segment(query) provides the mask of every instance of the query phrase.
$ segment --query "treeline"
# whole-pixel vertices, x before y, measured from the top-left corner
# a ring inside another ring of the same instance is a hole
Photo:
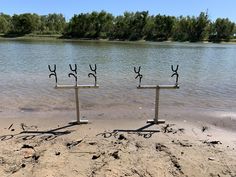
[[[33,33],[38,34],[63,34],[66,26],[66,22],[65,17],[61,14],[52,14],[44,15],[40,16],[36,14],[26,13],[23,14],[10,16],[6,14],[0,13],[0,33],[4,34],[7,36],[21,36],[27,34]]]
[[[149,15],[148,11],[136,12],[126,12],[120,16],[114,16],[111,14],[104,11],[99,12],[75,14],[67,23],[63,14],[50,14],[41,16],[36,14],[27,13],[23,14],[10,16],[6,14],[0,13],[0,32],[6,36],[18,36],[32,33],[37,34],[59,34],[65,38],[101,39],[120,40],[129,40],[133,41],[137,40],[160,41],[172,40],[173,41],[189,41],[194,42],[206,40],[215,42],[222,41],[228,41],[234,37],[236,30],[235,23],[226,18],[218,18],[214,21],[211,21],[207,13],[202,12],[197,16],[188,16],[186,17],[182,16],[178,17],[162,15]]]

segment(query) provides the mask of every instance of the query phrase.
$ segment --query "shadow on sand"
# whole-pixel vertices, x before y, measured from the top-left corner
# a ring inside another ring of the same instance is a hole
[[[140,136],[142,136],[144,138],[151,138],[154,133],[157,133],[161,131],[157,129],[153,130],[146,129],[154,125],[156,124],[150,123],[146,125],[137,129],[116,129],[111,132],[108,132],[106,131],[102,133],[97,134],[96,136],[103,136],[105,138],[109,138],[113,136],[113,137],[117,138],[117,136],[119,140],[120,136],[118,137],[118,136],[120,132],[124,132],[130,134],[134,134]]]
[[[62,126],[54,129],[42,131],[38,130],[30,131],[25,131],[25,130],[17,134],[11,135],[4,135],[0,136],[0,141],[4,141],[9,140],[13,138],[25,140],[30,140],[36,138],[34,137],[39,137],[43,139],[44,140],[49,141],[54,139],[60,136],[69,134],[74,131],[72,130],[59,131],[57,130],[61,130],[77,125],[75,124],[67,124],[69,125]]]

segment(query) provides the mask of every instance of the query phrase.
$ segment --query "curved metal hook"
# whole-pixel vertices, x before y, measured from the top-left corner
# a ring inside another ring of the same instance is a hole
[[[95,63],[95,67],[94,70],[90,64],[89,65],[91,71],[93,71],[96,75],[97,65]]]
[[[135,77],[136,80],[139,76],[139,88],[141,86],[141,82],[143,75],[140,74],[141,67],[140,65],[137,71],[135,66],[134,68],[134,72],[138,75]]]
[[[57,85],[57,79],[56,68],[56,64],[54,64],[54,68],[52,69],[50,65],[48,65],[48,68],[51,73],[50,72],[49,77],[50,79],[52,75],[53,76],[55,77],[55,81]]]
[[[94,70],[90,64],[89,65],[90,69],[92,72],[88,74],[88,77],[93,76],[95,80],[95,87],[97,84],[97,77],[96,75],[97,71],[96,73],[97,68],[96,63],[94,68]],[[93,72],[95,73],[92,73]]]
[[[69,77],[73,76],[75,79],[75,83],[77,86],[77,66],[75,63],[75,68],[73,69],[71,64],[69,64],[69,67],[72,72],[68,74],[68,78]]]
[[[178,83],[179,76],[178,71],[179,66],[178,64],[175,70],[173,67],[173,65],[171,65],[171,68],[174,73],[171,75],[171,77],[176,76],[176,82],[175,84],[177,87]]]
[[[95,87],[97,84],[97,78],[95,74],[91,73],[90,74],[89,72],[88,77],[93,76],[95,80]]]

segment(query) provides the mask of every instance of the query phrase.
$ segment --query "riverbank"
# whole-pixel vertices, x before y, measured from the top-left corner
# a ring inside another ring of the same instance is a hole
[[[40,35],[30,34],[28,35],[21,36],[17,37],[4,37],[4,35],[0,35],[0,41],[9,41],[7,40],[14,41],[52,41],[71,42],[79,42],[83,41],[100,42],[110,42],[115,43],[113,42],[124,43],[136,43],[155,42],[162,43],[171,42],[190,43],[207,43],[232,44],[236,44],[236,39],[231,39],[230,41],[226,42],[227,41],[216,42],[212,42],[204,40],[205,41],[191,42],[187,41],[183,41],[183,42],[170,40],[164,41],[155,41],[139,40],[135,41],[123,40],[116,40],[102,39],[98,39],[80,38],[65,38],[61,35]]]
[[[75,125],[67,124],[74,118],[74,112],[59,111],[52,114],[45,113],[37,114],[33,113],[15,118],[11,118],[1,115],[0,124],[1,147],[0,148],[0,176],[23,176],[34,177],[79,176],[83,177],[90,176],[181,176],[236,176],[236,132],[226,130],[210,124],[204,123],[198,121],[192,122],[185,117],[181,119],[171,119],[172,114],[167,117],[166,124],[156,125],[146,124],[148,115],[142,114],[134,119],[130,117],[134,113],[132,110],[122,111],[117,109],[110,112],[88,111],[82,111],[82,115],[83,119],[88,119],[91,123],[84,125]],[[140,110],[140,112],[145,112],[145,110]]]

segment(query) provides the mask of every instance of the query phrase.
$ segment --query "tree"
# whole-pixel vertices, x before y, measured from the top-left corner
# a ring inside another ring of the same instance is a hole
[[[113,29],[112,36],[111,38],[116,39],[123,40],[127,39],[130,34],[129,23],[129,18],[130,20],[129,15],[131,14],[127,13],[126,12],[125,16],[117,16],[114,21],[114,25]]]
[[[144,39],[149,40],[155,40],[156,33],[155,30],[155,22],[154,18],[156,17],[152,16],[148,16],[146,22],[146,23],[143,30],[144,35]]]
[[[123,16],[120,16],[116,17],[114,21],[113,38],[123,40],[137,40],[142,39],[145,33],[145,26],[147,22],[148,14],[148,12],[147,11],[143,11],[141,12],[132,13],[128,12],[125,12]]]
[[[68,37],[72,37],[83,38],[85,37],[87,32],[88,32],[90,24],[89,23],[89,14],[84,14],[82,13],[78,15],[74,15],[69,22],[64,32],[64,35]]]
[[[186,17],[180,16],[176,21],[173,28],[173,36],[172,36],[175,41],[185,41],[189,40],[188,31],[190,27],[190,17],[188,16]]]
[[[208,28],[209,22],[210,22],[208,18],[208,14],[203,12],[201,12],[199,16],[196,18],[194,17],[191,19],[189,28],[190,28],[188,32],[189,40],[190,41],[192,42],[201,41],[205,38],[207,34],[206,31],[207,26]]]
[[[56,33],[60,34],[64,31],[66,24],[65,18],[62,14],[58,14],[54,13],[52,14],[44,15],[40,17],[41,24],[40,29],[41,33],[47,33],[52,34]]]
[[[209,23],[208,14],[203,12],[202,11],[198,17],[189,17],[191,16],[183,17],[179,17],[176,22],[174,28],[174,32],[173,36],[174,40],[181,41],[187,41],[194,42],[203,40],[207,35],[207,29],[209,25]]]
[[[101,38],[106,38],[110,37],[112,29],[113,29],[113,21],[114,17],[110,14],[105,12],[106,11],[102,11],[100,12],[95,12],[84,14],[82,13],[78,15],[74,15],[67,26],[65,30],[65,36],[69,37],[88,38],[92,38],[96,39]]]
[[[144,31],[147,20],[148,15],[148,11],[144,11],[140,12],[137,12],[131,16],[129,27],[129,29],[131,29],[129,38],[127,39],[132,40],[137,40],[142,39],[144,35]]]
[[[95,27],[96,33],[97,31],[96,37],[102,38],[106,38],[110,36],[111,31],[113,27],[113,21],[114,17],[109,13],[104,12],[106,11],[101,11],[97,16],[96,29]]]
[[[217,18],[215,22],[211,24],[211,33],[209,37],[209,40],[215,42],[225,40],[225,41],[229,41],[229,39],[233,36],[235,27],[235,24],[232,22],[227,18]]]
[[[175,18],[170,16],[160,15],[160,14],[154,17],[154,26],[152,34],[152,40],[162,41],[167,40],[168,40],[168,38],[172,36],[172,30],[175,20]]]
[[[26,14],[17,15],[13,15],[12,20],[12,28],[11,33],[14,33],[22,35],[32,33],[34,31],[38,30],[40,26],[40,17],[36,14],[24,13]]]
[[[6,33],[10,30],[11,26],[11,17],[8,15],[1,13],[0,14],[0,33]]]

